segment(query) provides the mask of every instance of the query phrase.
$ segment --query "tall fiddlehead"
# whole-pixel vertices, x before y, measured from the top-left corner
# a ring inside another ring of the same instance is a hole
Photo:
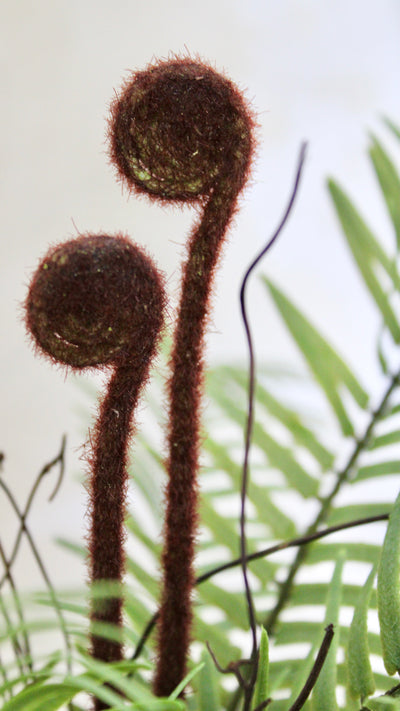
[[[34,339],[35,348],[55,363],[60,363],[75,371],[112,366],[113,370],[107,392],[101,402],[97,421],[91,436],[89,495],[90,499],[90,522],[89,545],[91,582],[108,581],[122,582],[124,570],[124,519],[127,482],[127,452],[132,430],[132,416],[142,387],[147,378],[151,359],[155,352],[162,326],[165,301],[163,281],[149,257],[137,246],[121,235],[84,235],[51,249],[42,261],[32,279],[25,305],[27,329]],[[118,593],[99,604],[92,600],[91,621],[122,625],[122,596]],[[122,644],[99,636],[93,628],[91,636],[91,655],[102,661],[116,661],[122,659]],[[100,700],[95,699],[95,709],[107,708]]]
[[[180,302],[170,365],[169,396],[169,418],[165,534],[163,557],[163,584],[158,632],[158,659],[154,688],[158,696],[169,695],[185,675],[192,615],[192,603],[194,543],[197,531],[198,483],[201,397],[203,380],[203,344],[214,274],[227,231],[237,208],[238,197],[247,180],[254,149],[254,116],[240,92],[228,79],[204,63],[187,58],[176,58],[151,65],[145,70],[134,73],[112,105],[110,125],[110,153],[121,180],[133,192],[142,193],[161,202],[198,205],[198,220],[190,235],[186,261],[183,266]]]

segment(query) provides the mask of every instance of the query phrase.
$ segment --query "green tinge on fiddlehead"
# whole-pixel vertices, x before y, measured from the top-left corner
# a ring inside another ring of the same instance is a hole
[[[112,103],[110,126],[111,158],[124,182],[130,188],[165,200],[194,201],[210,194],[218,182],[228,179],[230,184],[246,174],[253,147],[252,135],[249,126],[250,115],[241,95],[230,81],[203,63],[187,59],[177,59],[156,64],[143,71],[136,72],[126,84],[121,95]]]
[[[32,281],[26,303],[26,323],[39,349],[53,360],[79,369],[92,366],[122,363],[128,355],[139,361],[150,345],[161,325],[160,314],[163,298],[156,273],[150,259],[136,246],[123,236],[95,235],[85,235],[61,244],[51,250],[40,264]]]
[[[38,351],[57,363],[79,370],[90,367],[112,366],[113,370],[106,393],[101,402],[97,421],[91,432],[88,459],[90,474],[88,483],[90,530],[88,537],[90,581],[94,583],[109,581],[121,584],[125,570],[124,523],[128,476],[127,469],[128,449],[132,432],[132,417],[148,373],[151,360],[156,350],[163,322],[165,299],[162,277],[148,256],[137,246],[121,235],[84,235],[51,249],[39,266],[32,280],[25,304],[27,328]],[[91,653],[94,658],[107,662],[120,661],[124,655],[120,636],[106,638],[97,631],[109,625],[122,629],[122,596],[117,592],[100,605],[93,596],[91,614]],[[109,708],[99,699],[94,699],[94,711]]]

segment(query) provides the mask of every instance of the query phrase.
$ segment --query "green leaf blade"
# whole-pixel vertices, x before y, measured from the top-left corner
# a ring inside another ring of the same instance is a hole
[[[377,593],[378,597],[378,612],[384,664],[389,675],[393,675],[396,671],[400,670],[400,493],[397,498],[392,512],[390,516],[382,549],[378,573]]]
[[[347,652],[348,688],[351,698],[360,699],[362,705],[365,698],[375,693],[375,682],[370,661],[370,654],[368,642],[368,636],[367,617],[376,571],[373,567],[362,590],[357,604],[354,609],[354,613],[349,633]]]
[[[208,650],[204,649],[201,658],[204,665],[199,674],[197,682],[198,686],[198,711],[218,711],[220,707],[220,697],[218,689],[218,678],[215,665]]]
[[[257,708],[263,702],[267,700],[268,696],[269,668],[269,643],[267,631],[262,626],[259,651],[258,668],[254,696],[254,708]]]
[[[67,684],[52,684],[38,685],[36,684],[23,690],[9,701],[2,707],[2,711],[55,711],[69,701],[76,695],[77,691]]]
[[[397,248],[400,249],[400,178],[394,164],[381,144],[375,136],[372,136],[372,144],[369,153],[371,159],[384,197],[389,214],[393,224],[396,236]]]
[[[345,557],[345,552],[341,551],[337,560],[328,594],[326,608],[324,627],[331,624],[334,624],[334,637],[323,666],[312,693],[312,705],[313,711],[337,711],[336,689],[337,677],[337,672],[336,668],[337,664],[336,657],[339,641],[339,630],[338,623],[342,589],[342,574]]]
[[[400,327],[395,314],[390,304],[388,292],[382,287],[375,270],[377,263],[385,270],[392,282],[393,288],[398,287],[398,277],[392,261],[386,254],[346,194],[334,180],[328,180],[328,187],[346,239],[360,272],[371,295],[382,316],[383,320],[390,332],[395,343],[400,343]]]
[[[350,369],[327,341],[289,299],[269,279],[263,278],[264,283],[268,289],[286,325],[312,372],[324,391],[344,435],[349,436],[353,435],[354,429],[339,392],[340,386],[345,386],[356,402],[362,408],[366,408],[368,403],[368,396],[366,392]]]

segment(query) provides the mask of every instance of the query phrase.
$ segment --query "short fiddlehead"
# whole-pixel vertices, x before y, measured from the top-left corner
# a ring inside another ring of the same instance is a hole
[[[31,282],[25,305],[27,329],[33,337],[35,348],[55,363],[60,363],[74,370],[112,366],[113,371],[106,394],[101,402],[98,419],[91,435],[90,472],[90,525],[89,542],[91,582],[108,581],[122,582],[124,570],[123,528],[127,482],[127,454],[132,428],[132,416],[142,387],[147,378],[151,359],[155,352],[162,326],[165,299],[162,279],[148,256],[138,247],[121,235],[84,235],[51,249],[40,264]],[[100,604],[92,603],[91,622],[104,622],[122,626],[122,597],[118,593]],[[122,659],[122,643],[104,638],[91,631],[91,653],[97,660],[114,661]],[[95,700],[95,709],[106,708],[101,701]]]

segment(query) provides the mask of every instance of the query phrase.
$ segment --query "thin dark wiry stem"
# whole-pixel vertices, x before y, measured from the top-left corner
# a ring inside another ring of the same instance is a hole
[[[139,658],[146,643],[146,642],[158,621],[159,617],[159,609],[152,616],[149,620],[141,636],[134,652],[131,658],[133,662],[134,661]]]
[[[340,531],[386,520],[389,518],[389,513],[363,518],[329,527],[321,531],[295,538],[289,541],[280,543],[265,549],[258,551],[247,556],[247,562],[249,562],[266,557],[280,551],[290,548],[303,546],[325,537],[334,533]],[[241,557],[219,566],[199,576],[196,580],[196,584],[200,584],[204,582],[219,573],[233,568],[237,566],[241,563]]]
[[[347,482],[357,462],[360,455],[367,447],[371,439],[374,428],[385,410],[389,399],[395,389],[399,385],[400,371],[392,376],[390,382],[377,408],[371,412],[371,416],[363,435],[354,441],[354,447],[346,464],[337,474],[336,480],[330,493],[321,500],[321,507],[315,519],[306,532],[306,536],[312,536],[318,527],[323,524],[330,512],[334,499],[341,489],[342,485]],[[306,548],[300,548],[295,559],[289,569],[286,580],[282,583],[279,596],[275,606],[266,619],[263,625],[272,636],[280,613],[290,597],[295,577],[307,554]]]
[[[386,696],[390,696],[395,697],[399,696],[400,692],[400,684],[398,684],[386,691],[384,695]]]
[[[272,698],[268,698],[255,708],[254,711],[263,711],[263,709],[267,708],[268,705],[272,702]]]
[[[58,601],[54,588],[29,529],[23,517],[23,513],[19,508],[14,496],[6,483],[0,478],[0,486],[6,495],[20,521],[30,546],[33,554],[50,594],[54,609],[59,619],[60,627],[64,641],[66,652],[66,662],[68,673],[72,673],[71,662],[71,646],[67,629],[63,614]]]
[[[61,485],[65,469],[65,458],[66,436],[63,434],[60,451],[50,462],[45,465],[39,473],[30,491],[24,510],[21,515],[20,522],[20,526],[16,537],[11,555],[9,559],[4,561],[5,572],[0,579],[0,590],[6,580],[9,579],[9,574],[18,552],[19,548],[25,528],[25,522],[30,510],[35,496],[41,482],[45,476],[58,464],[60,465],[59,475],[56,484],[52,493],[49,497],[49,502],[53,501]]]
[[[387,520],[389,517],[389,513],[363,518],[329,527],[321,531],[286,541],[247,555],[247,563],[293,547],[303,546],[323,538],[336,532],[360,526]],[[199,585],[220,573],[235,568],[241,564],[241,557],[238,558],[216,567],[197,577],[194,584]],[[145,644],[153,629],[158,618],[158,612],[156,612],[148,622],[134,652],[132,659],[135,660],[140,656]]]
[[[63,435],[60,451],[55,458],[45,465],[39,473],[28,496],[24,511],[21,513],[19,530],[12,551],[11,555],[8,559],[0,543],[0,555],[5,571],[0,581],[0,589],[7,580],[10,585],[19,618],[21,622],[21,628],[24,629],[24,622],[23,611],[11,570],[16,557],[25,527],[25,521],[31,507],[40,483],[46,474],[59,463],[60,465],[60,471],[56,486],[49,500],[53,499],[61,483],[64,471],[64,459],[66,439]],[[32,669],[32,665],[30,647],[28,635],[23,631],[24,643],[24,651],[23,655],[28,661],[28,665],[30,672]],[[13,640],[14,648],[17,655],[17,660],[19,664],[19,657],[22,653],[22,648],[16,646],[17,641]]]
[[[9,638],[15,657],[20,673],[23,674],[24,672],[23,665],[21,659],[24,655],[24,654],[19,641],[13,631],[13,624],[9,614],[8,608],[4,602],[2,594],[0,596],[0,609],[3,616],[5,625]]]
[[[267,708],[267,706],[272,702],[272,698],[268,698],[255,708],[254,711],[263,711],[263,709]]]
[[[27,660],[27,665],[29,672],[33,669],[31,652],[28,634],[27,634],[23,610],[21,602],[13,576],[9,567],[9,563],[1,542],[0,545],[0,557],[5,568],[9,569],[7,577],[10,585],[15,606],[19,620],[21,624],[21,632],[23,640],[23,646],[19,643],[14,634],[11,634],[12,641],[18,664],[21,671],[22,671],[23,666],[20,662],[20,657]],[[8,625],[9,619],[2,601],[2,611]]]
[[[332,642],[334,634],[334,629],[333,624],[329,624],[325,630],[325,635],[311,671],[298,697],[288,711],[300,711],[307,700],[316,682],[324,664]]]
[[[306,144],[302,144],[292,193],[284,215],[277,229],[270,240],[253,261],[247,270],[240,289],[240,299],[241,313],[247,340],[249,355],[248,411],[245,438],[244,462],[242,472],[241,499],[240,526],[240,539],[241,565],[248,611],[249,621],[252,637],[252,650],[251,654],[252,666],[251,678],[245,688],[245,702],[243,711],[249,711],[256,681],[258,664],[257,643],[257,629],[254,603],[247,573],[246,511],[247,492],[249,475],[249,458],[254,420],[255,367],[255,361],[253,341],[246,306],[246,290],[249,279],[253,271],[278,238],[287,221],[292,209],[298,189],[305,158]]]
[[[40,484],[46,475],[59,463],[59,473],[56,484],[49,498],[49,502],[53,501],[62,483],[65,469],[65,459],[66,437],[67,436],[63,435],[59,452],[50,462],[46,463],[40,471],[34,482],[27,499],[24,510],[20,512],[11,499],[7,490],[3,489],[11,502],[20,522],[19,528],[10,557],[7,558],[2,548],[0,553],[5,571],[0,580],[0,591],[6,580],[10,583],[12,590],[22,629],[24,629],[24,624],[23,611],[15,585],[11,570],[14,562],[18,553],[19,547],[24,533],[28,534],[26,526],[26,519],[32,506],[35,496]],[[58,607],[56,607],[56,611],[59,616],[66,645],[67,657],[66,661],[68,673],[71,671],[70,650],[69,640],[65,626],[63,628],[63,617]],[[25,648],[25,652],[24,656],[27,660],[29,670],[32,671],[33,667],[28,634],[25,630],[23,633]],[[18,653],[16,649],[17,662],[22,672]],[[36,558],[39,555],[37,549],[36,552],[32,549]],[[72,709],[70,702],[66,708]],[[0,487],[3,483],[0,478]],[[50,594],[52,594],[52,590],[50,585]],[[52,595],[53,603],[55,598]]]
[[[212,659],[218,671],[222,674],[233,674],[237,679],[240,687],[245,688],[246,683],[240,671],[240,665],[249,665],[251,661],[247,659],[229,663],[227,667],[222,667],[219,663],[211,647],[207,641],[206,645]]]
[[[61,447],[60,452],[57,457],[52,460],[48,465],[44,467],[41,473],[41,478],[46,474],[58,463],[60,464],[59,475],[57,481],[53,490],[48,499],[49,502],[52,502],[55,498],[62,484],[63,479],[65,471],[65,456],[66,438],[65,433],[62,437]],[[26,506],[30,505],[29,498]]]
[[[4,684],[4,688],[5,690],[3,695],[5,700],[10,700],[8,699],[12,698],[10,685],[7,684],[8,680],[8,675],[3,662],[2,661],[1,656],[0,658],[0,675],[2,680]]]

